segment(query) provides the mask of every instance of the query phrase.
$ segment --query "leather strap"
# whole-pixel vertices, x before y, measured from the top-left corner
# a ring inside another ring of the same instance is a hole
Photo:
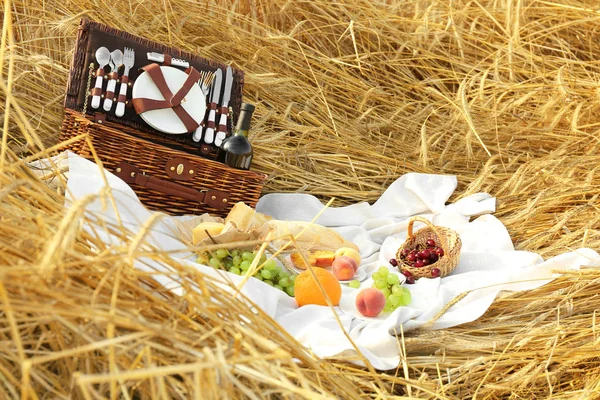
[[[97,111],[94,115],[94,121],[98,123],[104,123],[105,121],[105,114],[98,112]]]
[[[192,180],[196,177],[197,168],[193,162],[187,159],[181,157],[177,157],[169,160],[166,164],[165,168],[165,172],[171,179],[176,180],[182,180],[187,181]]]
[[[126,101],[126,95],[120,94],[119,93],[117,100],[117,102],[121,103],[125,103]]]
[[[229,108],[224,106],[222,108],[221,106],[218,110],[221,115],[226,115],[226,117],[229,113]],[[227,125],[220,125],[222,124],[218,125],[217,130],[219,132],[227,132]]]
[[[217,104],[215,102],[211,102],[209,105],[209,109],[214,110],[218,109],[217,108]]]
[[[129,77],[126,75],[125,75],[121,77],[121,83],[123,84],[127,84],[129,81]]]
[[[138,185],[167,194],[203,203],[205,198],[205,193],[187,187],[182,185],[153,177],[143,174],[136,174],[134,182]]]
[[[163,96],[167,101],[171,99],[173,95],[165,80],[165,79],[159,64],[153,63],[140,68],[148,73],[155,84]]]
[[[118,72],[114,71],[108,74],[109,79],[113,80],[117,80],[118,78]]]
[[[181,105],[177,105],[179,106],[173,107],[173,110],[182,122],[186,128],[188,132],[194,131],[199,125],[199,123],[194,120]]]
[[[202,144],[200,148],[201,154],[208,155],[210,153],[211,149],[211,147],[210,146],[206,144]]]
[[[103,68],[98,68],[96,72],[96,76],[104,76],[105,74],[105,72]]]
[[[157,109],[170,108],[171,104],[165,100],[157,100],[145,98],[134,98],[132,102],[138,114],[148,111]]]
[[[94,96],[100,96],[102,93],[102,88],[100,87],[96,87],[91,91],[91,95]]]
[[[206,122],[206,127],[214,129],[216,126],[215,121],[212,121],[210,120]]]
[[[172,61],[172,58],[170,54],[165,54],[167,53],[163,54],[164,59],[163,61],[163,65],[168,66],[170,66]]]
[[[181,102],[185,97],[193,86],[200,78],[200,73],[192,67],[186,70],[188,77],[177,93],[173,94],[167,84],[159,64],[153,63],[141,68],[147,72],[161,93],[165,100],[156,100],[144,98],[138,98],[131,100],[138,114],[148,111],[157,109],[172,108],[175,113],[185,126],[188,132],[195,130],[200,125],[187,112],[181,105]]]
[[[216,190],[199,191],[175,182],[171,182],[144,174],[139,168],[129,163],[122,162],[117,165],[115,171],[116,175],[128,184],[134,184],[170,195],[205,204],[213,208],[222,209],[227,207],[229,202],[229,194],[222,191]]]
[[[105,97],[106,99],[113,100],[114,98],[115,93],[113,91],[109,91],[107,90]]]
[[[171,102],[174,105],[179,105],[184,98],[188,93],[193,86],[200,80],[200,74],[195,68],[190,68],[185,70],[188,75],[185,82],[175,95],[172,97]]]

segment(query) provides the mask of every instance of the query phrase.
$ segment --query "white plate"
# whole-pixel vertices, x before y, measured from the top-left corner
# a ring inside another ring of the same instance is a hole
[[[359,267],[354,276],[351,280],[341,280],[338,282],[343,283],[348,283],[352,281],[353,280],[357,280],[362,282],[362,281],[366,279],[367,275],[365,269]],[[326,268],[329,270],[332,268]]]
[[[361,281],[361,282],[367,278],[367,274],[364,268],[359,267],[354,276],[351,280],[339,280],[340,283],[348,283],[353,280],[357,280]],[[295,267],[291,260],[289,254],[284,258],[287,268],[297,274],[302,272],[306,270],[303,270]],[[322,268],[332,273],[332,267],[314,267],[317,268]]]
[[[153,128],[165,133],[172,134],[184,134],[189,132],[174,111],[170,108],[151,110],[139,114],[146,123]],[[181,105],[185,110],[196,122],[201,123],[204,118],[206,110],[206,99],[197,82],[192,87],[182,102]],[[136,78],[132,91],[132,98],[146,98],[156,100],[164,100],[164,98],[150,76],[147,72],[144,72]],[[186,73],[176,68],[167,66],[160,66],[161,70],[165,78],[166,83],[173,94],[176,94],[188,77]]]

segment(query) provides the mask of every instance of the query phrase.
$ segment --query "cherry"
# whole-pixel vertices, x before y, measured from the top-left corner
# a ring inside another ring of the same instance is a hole
[[[415,283],[415,279],[411,276],[409,276],[408,278],[407,276],[406,283],[409,284],[413,284]]]
[[[422,259],[429,259],[430,255],[431,254],[429,250],[425,249],[426,250],[422,250],[420,253]]]
[[[412,277],[412,275],[409,271],[405,270],[403,270],[402,273],[404,276],[408,278],[408,277]]]
[[[397,267],[398,265],[398,263],[396,259],[394,258],[393,258],[389,260],[389,262],[392,266]]]
[[[438,257],[440,257],[444,255],[444,250],[441,248],[437,248],[436,251],[436,255],[437,253]]]
[[[406,257],[410,252],[411,251],[407,249],[403,249],[401,252],[401,256]]]
[[[426,266],[430,264],[430,262],[429,258],[424,258],[426,259],[422,259],[421,261],[424,267],[425,266]]]
[[[441,272],[439,268],[435,268],[435,267],[431,269],[431,273],[432,277],[439,277]]]
[[[436,245],[436,244],[435,240],[431,239],[428,239],[426,242],[427,247],[435,247]]]
[[[417,258],[415,254],[411,253],[406,256],[407,261],[411,262],[416,261]]]
[[[423,267],[424,265],[423,260],[417,260],[414,265],[414,267],[419,268]]]
[[[438,259],[438,255],[434,252],[431,252],[430,255],[429,259],[431,264],[435,263]]]

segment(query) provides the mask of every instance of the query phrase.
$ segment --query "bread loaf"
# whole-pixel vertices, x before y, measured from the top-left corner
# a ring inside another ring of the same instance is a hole
[[[324,226],[303,221],[288,221],[274,220],[269,216],[259,213],[242,202],[238,202],[233,207],[225,219],[224,226],[215,240],[220,243],[230,239],[242,240],[241,233],[262,232],[262,239],[266,237],[266,232],[271,232],[272,244],[275,248],[281,248],[289,242],[291,235],[296,236],[303,232],[295,241],[297,243],[287,246],[291,250],[295,249],[308,251],[315,250],[326,250],[335,251],[343,246],[358,250],[357,246],[346,240],[335,231]],[[202,234],[205,229],[199,229],[198,235]],[[215,230],[219,228],[215,226]]]
[[[290,234],[297,237],[305,228],[306,230],[295,240],[296,244],[292,244],[290,248],[296,248],[300,250],[326,250],[335,251],[342,247],[348,247],[358,250],[357,246],[353,243],[344,239],[340,234],[333,230],[324,226],[304,221],[290,221],[270,220],[268,223],[270,229],[272,238],[277,238],[272,243],[277,247],[284,246],[290,239]]]

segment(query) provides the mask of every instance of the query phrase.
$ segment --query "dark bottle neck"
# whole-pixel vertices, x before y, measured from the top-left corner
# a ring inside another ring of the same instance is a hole
[[[240,115],[237,122],[235,130],[235,135],[239,135],[243,136],[248,137],[248,132],[250,128],[250,123],[252,116],[252,111],[245,110],[241,110]]]

